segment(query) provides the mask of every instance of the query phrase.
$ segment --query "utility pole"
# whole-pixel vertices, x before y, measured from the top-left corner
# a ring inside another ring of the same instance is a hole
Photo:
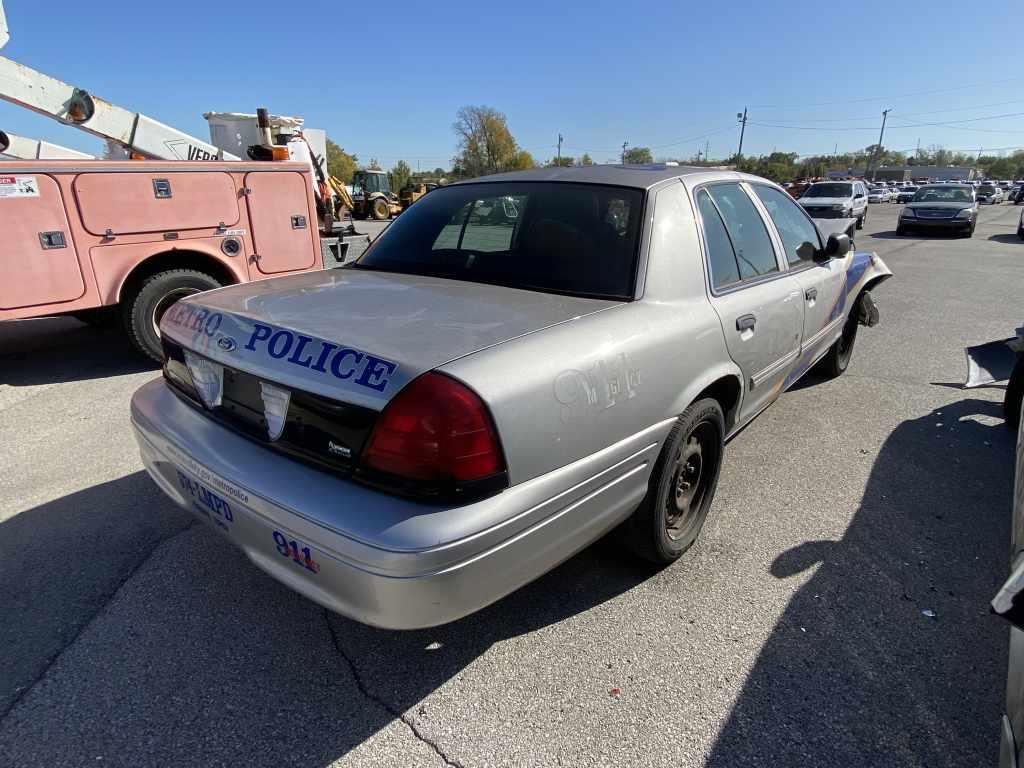
[[[704,156],[705,163],[709,160],[709,140],[706,140]]]
[[[920,138],[917,139],[917,144],[915,152],[915,158],[919,158],[920,156]]]
[[[558,133],[558,139],[557,160],[556,162],[559,167],[561,166],[560,160],[561,158],[561,148],[563,140],[563,137],[561,133]]]
[[[700,149],[698,149],[698,151],[696,155],[696,162],[699,166],[701,159],[701,154],[702,154]]]
[[[747,109],[745,106],[742,113],[737,113],[737,118],[741,125],[741,132],[739,141],[739,145],[737,153],[737,161],[742,157],[742,150],[745,131],[745,127],[747,122]]]
[[[628,145],[628,142],[624,141],[622,145],[622,151],[621,162],[624,166],[625,164],[625,155],[626,149]]]
[[[870,171],[870,180],[874,181],[876,172],[876,167],[884,136],[884,132],[888,113],[891,111],[891,107],[882,111],[883,118],[881,128],[879,139],[872,157]]]

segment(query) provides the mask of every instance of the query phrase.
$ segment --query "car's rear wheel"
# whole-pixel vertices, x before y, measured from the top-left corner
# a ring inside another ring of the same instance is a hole
[[[820,372],[829,377],[834,378],[843,374],[847,368],[851,359],[858,329],[860,308],[858,303],[853,306],[844,326],[841,335],[821,360],[817,366]]]
[[[863,229],[865,223],[867,218],[867,210],[865,209],[864,213],[857,219],[856,228],[859,229]]]
[[[626,527],[628,545],[638,555],[657,564],[670,564],[688,550],[696,540],[711,507],[718,482],[724,451],[725,422],[722,408],[715,399],[706,398],[693,403],[679,418],[666,440],[652,473],[647,494]]]
[[[898,224],[896,230],[896,234],[900,236],[904,236],[908,234],[910,230],[906,226],[902,224]]]

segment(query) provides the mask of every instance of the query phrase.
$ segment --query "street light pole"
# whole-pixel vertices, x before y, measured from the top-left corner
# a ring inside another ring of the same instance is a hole
[[[624,141],[622,145],[622,151],[621,162],[624,166],[625,164],[625,154],[628,144],[629,143]]]
[[[561,162],[560,164],[561,154],[561,146],[563,141],[563,137],[560,132],[558,135],[558,140],[557,159],[556,163],[560,168]]]
[[[737,153],[737,161],[742,157],[742,150],[747,119],[747,109],[745,106],[742,113],[737,113],[737,119],[741,124],[741,132],[739,141],[739,145]]]

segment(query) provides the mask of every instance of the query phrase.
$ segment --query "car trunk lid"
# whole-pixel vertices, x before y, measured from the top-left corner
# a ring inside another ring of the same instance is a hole
[[[235,370],[314,395],[379,411],[403,386],[417,376],[453,360],[513,338],[614,306],[622,302],[568,296],[448,279],[354,269],[339,269],[238,285],[197,295],[179,302],[165,314],[160,331],[171,341]]]

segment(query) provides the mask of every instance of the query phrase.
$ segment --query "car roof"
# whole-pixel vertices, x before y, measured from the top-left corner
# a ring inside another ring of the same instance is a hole
[[[528,170],[496,174],[461,181],[457,184],[500,182],[540,181],[549,182],[569,182],[597,184],[648,189],[670,179],[692,177],[694,181],[704,181],[717,178],[735,180],[768,181],[760,177],[729,170],[653,163],[640,165],[601,165],[566,167],[545,167]]]

